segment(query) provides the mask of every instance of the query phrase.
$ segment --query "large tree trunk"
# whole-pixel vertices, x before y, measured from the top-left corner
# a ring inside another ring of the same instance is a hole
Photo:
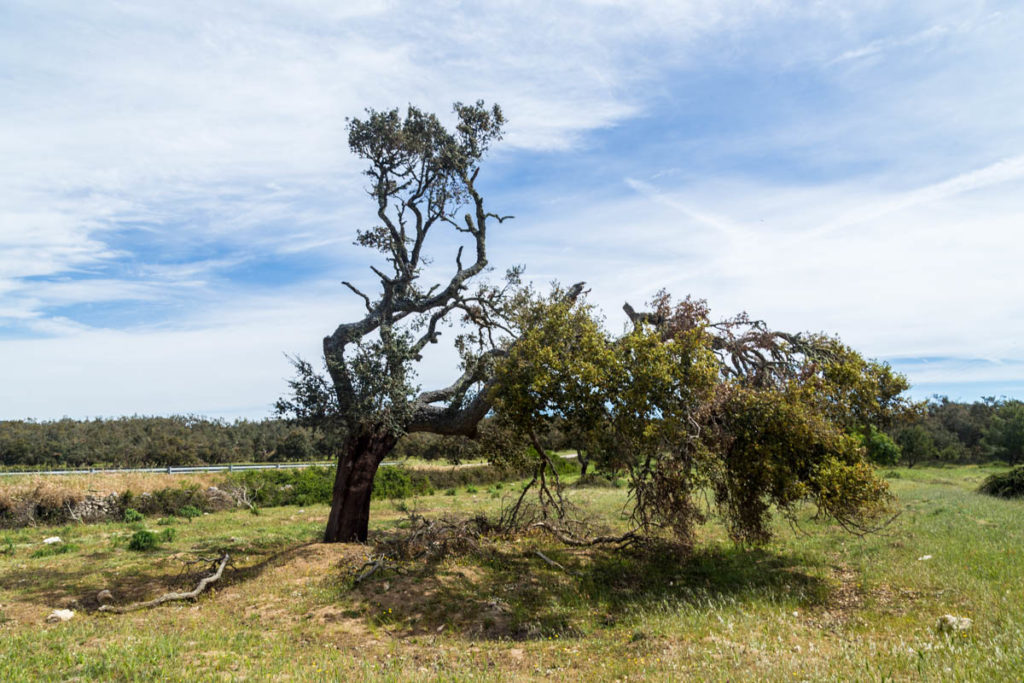
[[[368,525],[373,481],[379,465],[395,446],[397,438],[383,429],[367,429],[347,438],[344,443],[339,458],[332,499],[332,505],[324,538],[324,543],[345,542],[366,542],[368,535]]]

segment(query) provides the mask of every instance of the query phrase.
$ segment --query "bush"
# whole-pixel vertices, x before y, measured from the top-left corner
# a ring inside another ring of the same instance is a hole
[[[131,537],[128,544],[129,549],[135,551],[147,551],[156,548],[159,543],[157,534],[148,530],[142,529],[135,532]]]
[[[76,545],[72,543],[54,543],[56,544],[46,545],[33,551],[30,558],[37,558],[46,557],[64,554],[71,552],[77,549]]]
[[[977,490],[981,493],[1005,499],[1024,498],[1024,465],[1002,474],[995,474],[988,477]]]
[[[887,435],[872,425],[866,431],[856,434],[865,450],[868,460],[877,465],[892,467],[898,463],[902,455],[901,448]]]
[[[134,501],[137,510],[143,513],[153,515],[176,515],[187,506],[202,510],[209,505],[206,497],[198,485],[192,484],[174,488],[167,488],[145,493],[137,497],[133,496],[130,499]],[[121,499],[122,506],[125,506],[125,495]]]
[[[123,513],[123,520],[127,523],[131,523],[140,522],[144,517],[141,513],[136,510],[132,508],[126,508]]]
[[[418,495],[428,495],[434,492],[428,477],[418,474],[414,474],[402,467],[394,466],[379,469],[374,480],[372,496],[375,498],[400,499]]]

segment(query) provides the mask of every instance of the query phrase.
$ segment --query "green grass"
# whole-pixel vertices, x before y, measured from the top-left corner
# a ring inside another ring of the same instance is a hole
[[[727,541],[719,525],[707,526],[694,553],[684,559],[666,554],[569,549],[542,535],[484,541],[475,553],[426,565],[411,563],[352,587],[352,579],[371,547],[316,544],[326,516],[325,506],[266,508],[257,518],[241,510],[207,515],[174,527],[175,536],[147,553],[129,552],[124,544],[134,528],[124,523],[4,531],[0,559],[0,679],[205,680],[231,678],[325,680],[487,680],[544,677],[574,680],[1020,680],[1024,675],[1024,502],[1000,500],[974,492],[992,468],[896,468],[888,478],[902,513],[885,532],[860,539],[804,514],[797,530],[780,523],[777,540],[760,549],[739,548]],[[196,575],[182,574],[185,559],[213,556],[230,551],[235,563],[215,589],[194,603],[177,603],[123,616],[94,612],[96,592],[109,588],[119,602],[149,599],[170,589],[192,588]],[[373,535],[395,533],[409,510],[430,516],[493,512],[519,485],[410,499],[400,505],[384,500],[374,502]],[[589,487],[571,490],[574,502],[622,528],[623,488]],[[975,621],[966,637],[940,635],[933,629],[937,618],[949,612]],[[47,535],[61,535],[69,549],[60,555],[32,557]],[[69,606],[78,612],[69,623],[43,624],[51,609]],[[568,571],[553,568],[536,555],[537,549]]]

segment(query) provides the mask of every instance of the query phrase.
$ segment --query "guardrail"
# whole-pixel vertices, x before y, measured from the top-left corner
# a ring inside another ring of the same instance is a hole
[[[0,476],[55,475],[119,474],[124,473],[154,473],[177,474],[226,471],[230,472],[252,470],[281,469],[291,469],[324,466],[334,466],[336,462],[325,462],[244,464],[232,464],[183,467],[175,466],[161,467],[116,469],[100,468],[36,471],[0,471]],[[381,462],[382,466],[393,465],[395,462]]]

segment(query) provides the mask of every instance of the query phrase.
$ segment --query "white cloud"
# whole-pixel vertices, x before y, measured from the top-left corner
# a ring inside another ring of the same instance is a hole
[[[602,133],[626,122],[649,122],[651,136],[677,146],[676,165],[685,169],[693,157],[726,161],[705,179],[636,161],[619,194],[549,202],[552,218],[504,225],[491,240],[496,266],[526,263],[535,279],[588,280],[615,327],[623,298],[638,303],[659,287],[707,297],[720,314],[746,309],[780,327],[826,329],[876,355],[955,355],[1022,359],[1021,232],[1024,131],[1019,124],[1024,75],[1014,56],[1023,24],[1021,8],[1010,2],[741,2],[734,0],[461,3],[392,1],[131,4],[103,0],[87,3],[9,2],[0,37],[0,326],[49,338],[0,341],[0,356],[21,359],[0,369],[0,416],[190,411],[259,415],[283,386],[285,350],[317,356],[319,338],[350,309],[336,281],[352,275],[351,235],[369,220],[357,161],[347,154],[344,117],[411,102],[443,113],[454,99],[500,101],[512,124],[494,159],[516,183],[516,159],[528,154],[543,161],[594,149],[594,163],[614,166],[620,160],[601,154]],[[768,91],[763,100],[777,117],[737,131],[672,130],[656,115],[657,106],[687,106],[685,83],[703,74],[761,73],[767,81],[798,75],[812,94]],[[263,257],[331,256],[341,264],[327,285],[313,272],[306,284],[265,300],[221,275]],[[52,307],[126,300],[178,305],[176,318],[101,331],[45,312]],[[424,384],[441,382],[451,359],[439,356]],[[125,227],[144,234],[138,254],[121,240]],[[542,205],[563,189],[554,186],[521,198]],[[773,175],[798,156],[803,178]],[[162,249],[188,251],[181,259],[163,258]]]

